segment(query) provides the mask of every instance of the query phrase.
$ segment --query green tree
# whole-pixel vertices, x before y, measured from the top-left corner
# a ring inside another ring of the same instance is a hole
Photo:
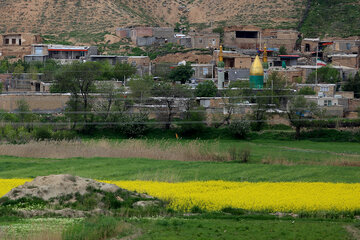
[[[282,55],[287,55],[287,50],[285,46],[283,45],[282,45],[279,50],[279,54]]]
[[[298,93],[300,95],[314,95],[317,93],[310,87],[304,87],[300,89]]]
[[[83,63],[77,62],[72,63],[63,67],[61,72],[57,76],[55,81],[51,88],[51,92],[68,92],[72,94],[72,98],[69,102],[69,108],[73,111],[83,111],[83,120],[88,123],[89,119],[89,115],[87,112],[91,111],[90,93],[95,92],[96,88],[95,85],[95,81],[101,79],[102,75],[101,68],[101,64],[96,62],[87,62]],[[74,122],[75,127],[76,122]]]
[[[188,62],[186,65],[181,65],[175,68],[171,71],[168,78],[174,82],[181,82],[181,84],[184,84],[189,81],[189,79],[193,76],[194,72],[194,71],[191,66],[191,63]]]
[[[290,122],[291,125],[296,128],[296,133],[295,138],[298,139],[300,138],[300,133],[302,128],[306,126],[306,120],[308,119],[312,119],[316,116],[320,114],[320,111],[316,103],[312,102],[309,101],[302,96],[295,96],[289,103],[287,111],[288,118]]]
[[[1,60],[0,63],[0,73],[7,73],[9,70],[9,64],[10,66],[8,59],[3,59],[5,60]]]
[[[224,37],[224,28],[221,26],[218,27],[213,29],[212,32],[215,33],[219,33],[220,35],[220,42],[223,43]]]
[[[217,93],[217,88],[214,83],[214,82],[210,80],[207,80],[197,85],[195,92],[195,96],[198,97],[215,97]]]
[[[128,85],[130,87],[131,93],[131,97],[137,100],[145,99],[151,96],[152,96],[152,90],[154,87],[154,82],[153,77],[148,75],[149,76],[142,76],[144,77],[137,76],[133,77],[129,82]]]
[[[317,79],[318,83],[322,83],[335,84],[341,81],[341,79],[339,71],[334,68],[330,66],[324,66],[326,67],[322,67],[317,70]],[[316,70],[309,75],[307,79],[307,83],[311,83],[312,84],[316,83]]]
[[[21,75],[21,74],[25,72],[24,70],[25,70],[24,66],[20,64],[17,64],[14,69],[13,73],[15,78],[19,78]]]
[[[31,112],[29,104],[27,103],[25,99],[21,99],[16,102],[16,103],[18,114],[18,118],[20,122],[29,124],[28,123],[32,122],[32,121],[34,117],[33,113]]]
[[[353,91],[354,93],[354,97],[356,98],[360,98],[360,72],[357,72],[355,76],[349,79],[349,80],[344,87],[344,90],[347,91]]]
[[[57,73],[61,71],[62,65],[56,61],[55,60],[49,59],[44,64],[43,71],[41,72],[45,75],[43,77],[44,81],[49,82],[51,82],[55,80],[55,77]]]
[[[136,67],[131,65],[132,64],[124,63],[117,63],[114,68],[113,73],[114,71],[114,78],[118,80],[119,81],[123,81],[128,78],[132,76],[136,73]]]

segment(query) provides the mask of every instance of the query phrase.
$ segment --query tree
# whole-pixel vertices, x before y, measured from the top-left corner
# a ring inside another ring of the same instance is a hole
[[[101,79],[102,74],[101,69],[101,64],[96,62],[87,62],[83,63],[77,62],[72,62],[74,63],[64,66],[61,72],[57,75],[55,83],[51,86],[51,92],[69,92],[72,94],[72,98],[69,102],[69,108],[73,111],[83,111],[83,120],[88,123],[89,120],[89,115],[87,112],[91,111],[90,93],[95,92],[96,88],[95,85],[95,81]],[[74,122],[75,127],[76,122]]]
[[[56,61],[51,59],[48,59],[44,64],[43,71],[42,71],[44,75],[43,78],[45,82],[51,82],[55,80],[55,77],[57,73],[61,71],[62,65]]]
[[[15,78],[19,78],[24,71],[25,69],[23,65],[19,64],[17,64],[14,69],[13,73],[15,77]]]
[[[173,84],[165,82],[162,82],[155,85],[152,91],[154,97],[157,97],[156,102],[160,105],[165,105],[166,111],[164,115],[165,127],[166,129],[170,129],[174,114],[176,113],[175,110],[178,107],[184,107],[189,110],[189,106],[188,104],[190,99],[189,99],[192,95],[192,93],[188,87],[183,85]]]
[[[291,125],[296,128],[296,133],[295,138],[299,140],[300,136],[301,128],[305,127],[306,125],[306,121],[304,120],[315,118],[313,117],[317,115],[321,112],[320,111],[316,103],[314,102],[307,101],[303,96],[295,96],[289,103],[287,111],[288,118],[290,122]]]
[[[181,65],[172,70],[169,75],[170,80],[171,80],[174,82],[181,82],[181,84],[184,84],[189,81],[189,80],[193,75],[195,71],[192,68],[190,63],[189,62],[185,65]]]
[[[271,95],[271,91],[260,91],[262,92],[257,92],[255,97],[253,100],[256,104],[252,109],[252,114],[250,114],[250,119],[254,121],[251,124],[251,129],[255,131],[259,131],[265,126],[268,115],[267,113],[271,108],[275,108],[276,105],[271,102],[275,100],[273,98]]]
[[[314,95],[317,93],[310,87],[304,87],[300,89],[298,94],[301,95]]]
[[[218,27],[213,29],[212,32],[215,33],[219,33],[220,35],[220,42],[223,43],[224,37],[224,28],[221,26]]]
[[[334,68],[330,66],[326,66],[318,69],[317,70],[317,81],[318,83],[322,83],[335,84],[341,81],[341,79],[339,71]],[[316,83],[316,70],[309,75],[307,79],[307,83],[311,83],[312,84]]]
[[[18,114],[18,118],[20,122],[24,123],[28,123],[32,122],[34,116],[31,111],[30,108],[29,104],[27,103],[25,99],[21,99],[16,102],[16,103]]]
[[[101,117],[101,121],[105,121],[105,122],[114,120],[111,115],[112,115],[112,111],[117,101],[124,97],[124,95],[125,89],[123,88],[118,89],[116,88],[114,83],[110,82],[106,82],[101,84],[98,88],[98,92],[102,93],[102,97],[100,101],[97,101],[96,107],[96,111],[100,112],[99,116]],[[120,109],[116,109],[117,112]]]
[[[282,45],[279,50],[279,54],[282,55],[287,55],[287,50],[285,46],[283,45]]]
[[[217,88],[214,83],[214,82],[210,80],[207,80],[201,83],[196,87],[195,94],[196,97],[215,97],[217,93]]]
[[[132,76],[136,73],[136,67],[132,66],[131,64],[125,63],[117,63],[114,68],[113,72],[114,78],[118,80],[119,81],[123,81],[128,78]]]
[[[353,91],[354,93],[354,97],[356,98],[360,98],[360,72],[357,72],[355,76],[349,79],[349,80],[344,87],[344,90],[347,91]]]
[[[145,99],[151,96],[152,95],[152,91],[154,87],[154,83],[155,84],[152,76],[145,76],[141,77],[139,76],[135,76],[129,81],[128,86],[130,87],[131,93],[132,98],[139,100]]]

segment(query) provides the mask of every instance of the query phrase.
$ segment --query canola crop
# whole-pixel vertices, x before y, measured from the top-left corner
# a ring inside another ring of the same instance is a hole
[[[31,179],[0,179],[0,197],[1,197],[7,193],[13,188],[18,187],[16,186],[22,185],[26,182],[33,180]]]
[[[283,182],[278,183],[262,182],[255,183],[245,182],[233,182],[217,181],[195,182],[172,183],[143,181],[113,181],[112,183],[129,190],[148,194],[169,202],[169,206],[176,210],[185,211],[189,211],[194,207],[198,207],[204,210],[211,211],[218,211],[227,207],[243,209],[253,211],[284,212],[291,212],[346,211],[353,211],[360,210],[360,184],[328,183],[317,183]]]
[[[195,207],[209,211],[218,211],[228,207],[256,211],[279,212],[294,212],[345,211],[351,212],[360,210],[360,184],[328,183],[278,182],[280,183],[260,182],[256,183],[244,182],[211,181],[195,182],[185,182],[175,183],[144,181],[103,181],[110,183],[115,184],[122,188],[148,194],[168,202],[171,209],[183,211],[190,211]],[[32,179],[0,179],[0,197],[7,193],[13,188],[23,184]]]

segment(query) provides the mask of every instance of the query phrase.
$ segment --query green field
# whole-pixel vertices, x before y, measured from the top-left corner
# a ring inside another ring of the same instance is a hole
[[[358,167],[325,166],[299,165],[290,166],[261,164],[222,163],[214,162],[186,162],[162,160],[140,159],[129,159],[95,158],[85,159],[81,158],[61,159],[39,159],[10,157],[2,156],[0,159],[0,178],[31,178],[53,174],[62,174],[66,173],[86,177],[105,180],[152,180],[178,182],[178,181],[207,180],[248,181],[254,182],[261,181],[269,181],[273,182],[284,181],[305,181],[328,182],[348,182],[346,183],[360,182],[360,176]]]

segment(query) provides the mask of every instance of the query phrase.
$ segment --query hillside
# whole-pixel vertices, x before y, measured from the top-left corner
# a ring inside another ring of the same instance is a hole
[[[89,43],[103,42],[105,33],[113,33],[116,27],[143,25],[174,26],[176,22],[188,23],[193,27],[200,29],[219,26],[252,24],[263,27],[296,28],[303,19],[302,31],[309,36],[315,33],[330,33],[334,35],[349,35],[358,33],[360,17],[359,18],[360,3],[356,0],[272,0],[152,0],[26,0],[0,0],[0,32],[32,32],[44,35],[55,35],[63,41]],[[310,7],[307,15],[305,14],[308,3]]]

